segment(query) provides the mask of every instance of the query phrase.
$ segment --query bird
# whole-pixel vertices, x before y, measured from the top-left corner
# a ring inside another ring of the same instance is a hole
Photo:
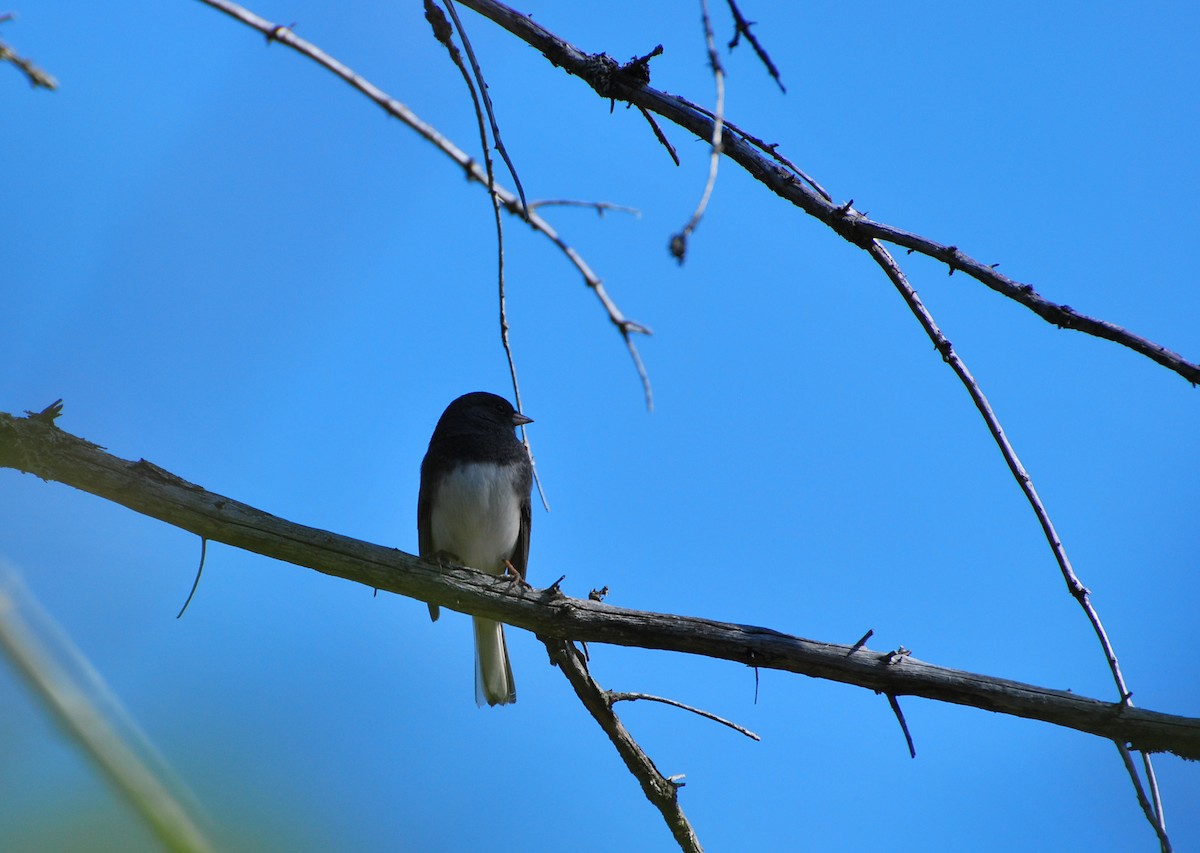
[[[442,564],[457,564],[498,576],[510,570],[523,581],[525,577],[530,543],[532,466],[528,451],[513,431],[516,427],[534,422],[501,396],[481,391],[462,395],[449,404],[436,425],[421,465],[417,520],[420,557]],[[516,702],[516,692],[502,624],[491,620],[474,616],[476,704],[494,706]],[[431,620],[439,619],[439,607],[429,603]]]

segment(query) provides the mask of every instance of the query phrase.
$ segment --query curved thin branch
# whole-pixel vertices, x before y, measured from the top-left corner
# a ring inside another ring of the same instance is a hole
[[[964,362],[944,335],[891,254],[877,241],[873,241],[865,248],[892,282],[938,351],[965,387],[1033,511],[1051,548],[1069,592],[1083,610],[1101,646],[1123,704],[1130,705],[1130,693],[1120,668],[1114,648],[1086,589],[1075,573],[1064,546],[1028,473],[1021,462],[984,393]],[[1156,810],[1144,810],[1161,839],[1167,838],[1156,784],[1151,787]],[[1131,761],[1124,764],[1138,793],[1139,802],[1146,802],[1141,780]],[[1149,781],[1154,781],[1153,767],[1148,756],[1143,756]],[[847,217],[857,216],[847,204],[844,209]]]
[[[1195,385],[1200,382],[1200,365],[1189,361],[1169,349],[1114,324],[1078,313],[1068,306],[1054,303],[1038,295],[1031,285],[1018,283],[953,247],[863,217],[847,218],[840,213],[841,208],[829,201],[790,170],[761,153],[758,147],[743,137],[726,134],[723,152],[775,193],[822,222],[849,241],[864,248],[872,239],[899,245],[928,256],[966,273],[990,288],[1022,304],[1052,324],[1110,340],[1142,354],[1173,371]],[[618,72],[621,66],[605,54],[588,54],[555,35],[531,19],[494,0],[458,0],[540,51],[549,61],[588,83],[603,98],[624,101],[646,110],[655,112],[706,141],[712,140],[715,121],[683,100]]]
[[[1117,741],[1144,752],[1167,752],[1200,761],[1200,720],[1087,698],[1078,694],[942,667],[906,656],[902,661],[868,648],[810,641],[766,628],[677,615],[646,612],[563,596],[555,591],[526,589],[469,569],[445,569],[403,552],[287,521],[189,483],[147,461],[122,460],[36,416],[21,418],[0,412],[0,464],[78,488],[206,538],[372,587],[496,620],[549,637],[688,653],[832,680],[895,696],[911,695],[1037,720]]]
[[[893,283],[939,353],[963,384],[1001,452],[1004,459],[1036,516],[1071,594],[1083,609],[1099,641],[1122,700],[1128,701],[1129,692],[1111,643],[1096,611],[1090,601],[1088,591],[1076,576],[1063,544],[1035,487],[1030,476],[1022,464],[983,391],[949,340],[944,335],[892,256],[883,246],[876,242],[868,247],[868,252]],[[854,210],[849,210],[847,215],[854,215]]]

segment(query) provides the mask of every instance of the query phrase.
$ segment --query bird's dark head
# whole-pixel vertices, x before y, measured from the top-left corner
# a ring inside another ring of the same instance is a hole
[[[449,405],[443,414],[441,421],[476,425],[482,427],[486,425],[494,425],[509,429],[525,424],[532,423],[532,419],[518,412],[506,398],[487,392],[472,392],[458,398]]]

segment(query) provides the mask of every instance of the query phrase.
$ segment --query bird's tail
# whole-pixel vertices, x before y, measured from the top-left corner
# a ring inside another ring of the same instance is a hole
[[[476,661],[476,701],[479,706],[487,705],[508,704],[516,701],[515,688],[502,624],[488,619],[474,618]]]

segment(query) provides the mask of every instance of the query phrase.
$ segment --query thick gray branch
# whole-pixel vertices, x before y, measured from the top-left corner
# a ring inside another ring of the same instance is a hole
[[[527,589],[467,569],[444,570],[403,552],[287,521],[188,482],[144,460],[125,461],[37,416],[22,418],[0,412],[0,465],[70,485],[203,537],[342,578],[467,613],[485,616],[549,637],[690,653],[837,681],[896,696],[910,695],[975,707],[1072,728],[1150,752],[1167,751],[1188,759],[1200,759],[1200,720],[1099,701],[1071,693],[948,668],[865,648],[811,641],[761,627],[628,609],[564,596],[548,590]]]

